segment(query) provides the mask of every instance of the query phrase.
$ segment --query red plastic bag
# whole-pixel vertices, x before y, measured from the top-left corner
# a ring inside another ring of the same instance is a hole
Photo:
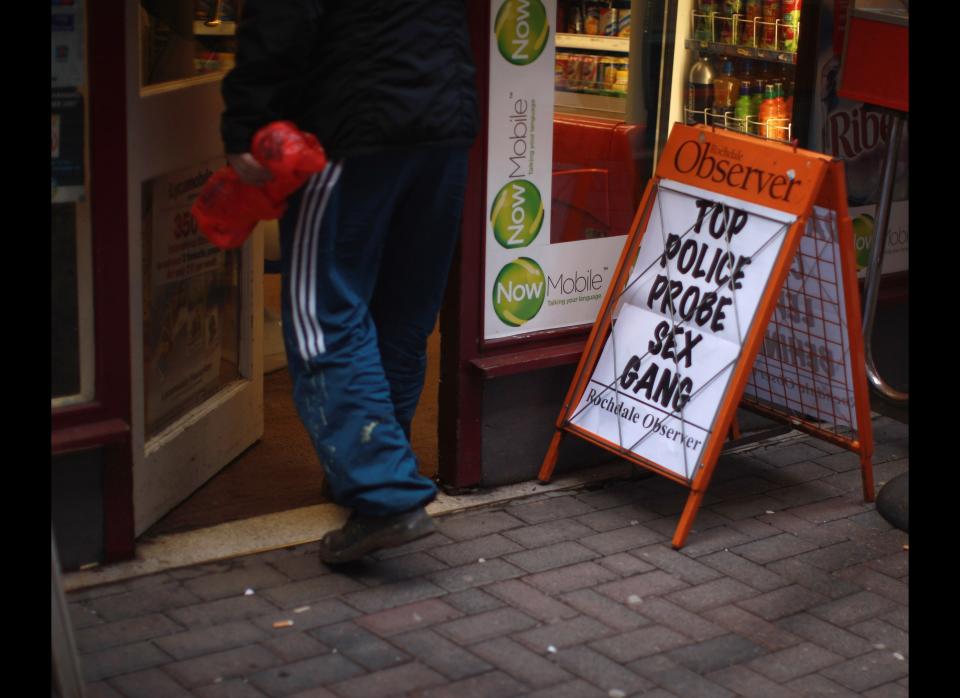
[[[273,179],[261,188],[243,182],[231,167],[225,166],[216,171],[205,184],[191,210],[201,231],[211,243],[222,249],[237,248],[246,241],[258,221],[279,218],[286,208],[286,199],[301,186],[314,173],[323,169],[326,164],[326,155],[314,135],[299,130],[291,121],[278,121],[265,126],[254,135],[251,152],[255,159],[271,171]]]

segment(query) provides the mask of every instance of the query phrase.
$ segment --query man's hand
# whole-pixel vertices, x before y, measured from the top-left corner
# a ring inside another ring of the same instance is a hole
[[[255,159],[251,153],[244,153],[242,154],[227,154],[226,158],[229,165],[245,183],[258,187],[262,186],[274,178],[269,169],[262,165]]]

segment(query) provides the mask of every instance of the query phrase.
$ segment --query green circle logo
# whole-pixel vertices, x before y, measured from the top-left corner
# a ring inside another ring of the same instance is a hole
[[[537,187],[527,180],[516,180],[508,183],[499,191],[492,204],[490,218],[496,240],[505,248],[525,247],[535,239],[543,223],[544,209],[541,195]]]
[[[523,66],[531,63],[538,58],[547,44],[549,33],[549,25],[545,8],[540,0],[505,0],[497,13],[494,29],[500,54],[510,63]]]
[[[505,265],[496,278],[493,293],[493,303],[496,314],[504,323],[512,327],[518,327],[536,316],[543,304],[546,294],[546,280],[542,269],[533,259],[521,257]]]
[[[866,268],[869,264],[872,243],[874,235],[874,222],[873,217],[868,214],[862,214],[853,219],[853,227],[855,242],[856,256],[856,260],[858,271]]]

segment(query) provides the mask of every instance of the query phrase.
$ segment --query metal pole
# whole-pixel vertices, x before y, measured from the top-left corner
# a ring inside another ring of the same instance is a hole
[[[893,118],[884,165],[881,194],[878,204],[878,213],[866,282],[866,294],[863,323],[863,334],[867,377],[871,386],[883,396],[893,401],[904,402],[908,401],[908,394],[897,390],[884,381],[875,367],[872,352],[872,336],[885,244],[887,238],[890,210],[892,202],[897,155],[899,151],[903,124],[903,119],[899,111],[891,111]]]

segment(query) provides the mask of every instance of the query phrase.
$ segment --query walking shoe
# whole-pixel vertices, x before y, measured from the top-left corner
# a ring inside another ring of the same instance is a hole
[[[436,530],[436,525],[423,506],[410,511],[386,517],[375,517],[352,514],[342,528],[326,534],[320,542],[319,556],[322,562],[335,564],[356,560],[369,553],[382,548],[398,546],[429,535]]]

